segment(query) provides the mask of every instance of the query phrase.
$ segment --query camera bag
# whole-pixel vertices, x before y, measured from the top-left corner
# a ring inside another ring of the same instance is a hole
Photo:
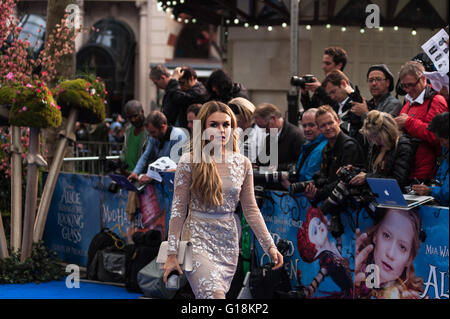
[[[281,293],[286,293],[291,290],[291,286],[289,277],[284,267],[274,270],[272,270],[273,264],[269,263],[261,267],[253,269],[250,274],[249,283],[250,290],[251,294],[254,299],[275,299],[279,298]]]
[[[125,250],[124,252],[125,242],[119,236],[107,228],[103,228],[93,239],[90,244],[88,251],[88,265],[87,269],[88,279],[109,282],[123,282],[125,278]]]
[[[136,232],[132,237],[134,244],[127,245],[125,248],[125,283],[126,289],[130,292],[142,292],[142,291],[138,284],[137,278],[138,272],[156,258],[161,242],[161,232],[157,230],[150,230],[146,232]]]

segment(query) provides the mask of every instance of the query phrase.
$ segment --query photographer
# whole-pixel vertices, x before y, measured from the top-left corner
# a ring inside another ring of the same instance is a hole
[[[281,183],[285,189],[289,190],[292,193],[303,193],[305,186],[305,182],[311,180],[314,174],[320,170],[320,165],[322,157],[322,151],[328,141],[325,138],[318,128],[315,118],[318,109],[312,108],[304,112],[302,117],[301,124],[303,128],[305,136],[307,142],[301,146],[301,152],[297,162],[296,169],[298,177],[298,182],[291,184],[286,176],[281,177]]]
[[[373,65],[368,69],[367,80],[372,98],[366,102],[360,103],[354,102],[351,111],[364,119],[367,114],[370,110],[376,110],[388,113],[395,117],[399,114],[402,108],[402,103],[396,98],[390,94],[394,88],[394,79],[392,74],[388,67],[384,64],[380,64],[378,65]]]
[[[330,104],[329,96],[325,91],[320,82],[315,77],[311,80],[308,80],[304,87],[301,87],[301,102],[305,110],[312,108],[317,108],[322,105],[326,104]],[[322,69],[326,77],[329,73],[334,70],[339,70],[343,71],[346,65],[347,61],[347,54],[345,50],[341,48],[337,47],[329,47],[324,50],[324,54],[322,60]],[[311,97],[309,96],[309,92],[313,93]]]
[[[195,70],[188,66],[176,67],[171,76],[168,70],[163,65],[153,66],[150,73],[150,78],[157,87],[165,90],[165,93],[162,104],[162,111],[167,118],[168,124],[185,128],[187,128],[187,120],[186,113],[187,109],[191,104],[198,103],[203,103],[208,100],[209,94],[204,86],[197,78]]]
[[[414,156],[412,144],[409,138],[401,135],[394,119],[390,114],[373,110],[367,114],[361,132],[366,140],[369,142],[369,152],[365,167],[366,172],[361,172],[349,181],[351,185],[363,185],[368,177],[383,178],[381,177],[395,178],[402,189],[406,186],[410,184],[409,176]]]
[[[328,74],[322,84],[322,85],[332,101],[332,104],[330,104],[339,116],[342,122],[341,126],[348,135],[356,139],[365,150],[368,147],[364,145],[364,140],[359,131],[362,126],[362,118],[351,110],[354,102],[360,103],[364,102],[357,87],[353,89],[347,76],[342,71],[334,70]]]
[[[401,68],[399,75],[401,86],[407,94],[405,97],[406,102],[398,117],[395,120],[400,130],[404,130],[411,137],[418,141],[416,145],[414,166],[411,173],[410,178],[416,178],[422,182],[427,182],[435,177],[436,168],[435,166],[436,158],[440,152],[439,142],[436,138],[433,133],[427,130],[428,124],[433,119],[436,114],[443,113],[448,111],[447,103],[444,98],[430,87],[424,74],[424,66],[418,62],[412,61],[408,61]]]
[[[362,166],[364,157],[360,146],[357,141],[344,133],[340,128],[340,119],[330,105],[325,105],[318,108],[315,119],[320,131],[328,141],[322,152],[322,158],[320,171],[318,180],[322,181],[316,185],[309,183],[305,190],[304,195],[311,201],[320,202],[328,198],[332,191],[339,182],[337,172],[341,167],[349,165],[360,167]]]
[[[428,127],[428,130],[432,132],[439,141],[442,147],[442,154],[438,161],[440,162],[436,177],[434,186],[427,186],[423,184],[417,184],[412,186],[413,190],[415,190],[418,195],[430,195],[434,197],[434,199],[438,201],[440,205],[449,207],[449,112],[445,112],[437,115],[433,118]]]
[[[151,181],[151,177],[144,175],[139,178],[139,174],[145,174],[149,165],[159,158],[165,156],[169,157],[171,154],[171,148],[177,144],[182,145],[186,142],[187,137],[182,129],[168,125],[166,117],[162,112],[155,110],[150,113],[145,120],[144,124],[148,132],[149,136],[146,149],[139,159],[132,173],[128,177],[129,181],[138,180],[142,183],[146,183]],[[178,162],[178,159],[173,158],[174,162]],[[181,156],[181,147],[178,154]]]

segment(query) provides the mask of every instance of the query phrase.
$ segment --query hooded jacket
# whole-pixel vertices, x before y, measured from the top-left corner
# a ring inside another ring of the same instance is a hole
[[[435,167],[436,158],[440,153],[440,145],[434,134],[427,129],[428,125],[436,114],[442,113],[448,111],[448,105],[443,96],[436,93],[431,87],[427,85],[425,92],[424,100],[422,104],[415,103],[411,106],[410,100],[405,104],[400,113],[401,114],[405,113],[409,116],[404,125],[404,128],[407,134],[420,140],[416,153],[414,164],[410,177],[412,179],[415,177],[420,180],[429,180],[434,178],[436,173],[436,165]]]

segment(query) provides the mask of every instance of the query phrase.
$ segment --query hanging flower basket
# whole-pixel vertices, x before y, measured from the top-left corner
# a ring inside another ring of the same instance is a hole
[[[78,110],[78,121],[90,124],[96,124],[104,121],[106,115],[105,112],[105,99],[107,92],[105,91],[104,84],[98,80],[93,81],[89,81],[79,78],[81,79],[70,80],[64,81],[58,86],[55,94],[57,97],[58,104],[60,105],[63,116],[68,117],[71,109],[76,107]]]
[[[41,81],[36,85],[28,84],[17,88],[10,113],[10,123],[15,126],[42,128],[57,127],[61,125],[62,119],[60,108],[57,104],[52,95],[52,93]]]

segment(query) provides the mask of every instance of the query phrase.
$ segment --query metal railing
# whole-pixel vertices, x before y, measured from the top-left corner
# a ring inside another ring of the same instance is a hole
[[[64,163],[73,163],[71,171],[76,173],[95,174],[103,175],[107,170],[107,161],[112,160],[117,160],[123,147],[123,143],[93,142],[84,141],[80,142],[78,141],[72,144],[73,150],[73,156],[64,157]]]

